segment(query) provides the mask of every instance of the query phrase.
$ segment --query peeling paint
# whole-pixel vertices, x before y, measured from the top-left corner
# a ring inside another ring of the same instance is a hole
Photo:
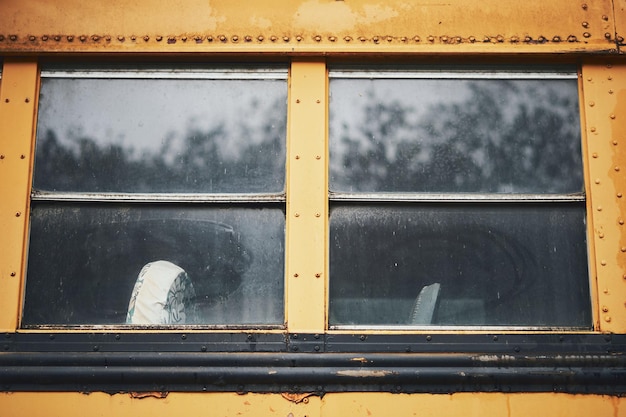
[[[354,377],[384,377],[388,375],[393,375],[395,372],[384,370],[344,370],[340,371],[337,371],[336,376]]]

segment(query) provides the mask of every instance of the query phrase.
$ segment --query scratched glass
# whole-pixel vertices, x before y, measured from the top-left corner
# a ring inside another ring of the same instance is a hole
[[[387,204],[334,205],[330,217],[330,325],[426,326],[478,326],[571,327],[590,328],[592,323],[589,293],[584,201],[573,205],[536,204],[483,206],[479,204],[447,204],[394,206]]]
[[[580,127],[576,72],[561,79],[498,79],[498,74],[491,79],[454,79],[454,74],[445,79],[413,78],[395,79],[383,78],[341,78],[341,74],[330,80],[330,190],[338,192],[454,192],[477,193],[581,193],[583,188]]]
[[[42,79],[37,130],[36,162],[34,172],[34,189],[43,191],[127,193],[165,192],[188,193],[276,193],[284,191],[285,173],[286,98],[287,90],[286,76],[281,79],[185,79],[169,78],[141,79],[73,77],[69,76]]]
[[[125,325],[132,293],[140,272],[146,264],[156,261],[172,262],[186,272],[193,287],[194,295],[185,305],[187,317],[183,325],[279,325],[283,323],[284,260],[284,214],[280,207],[232,207],[226,208],[191,206],[120,205],[112,204],[48,203],[40,202],[32,208],[30,243],[22,326],[29,327],[45,325]]]

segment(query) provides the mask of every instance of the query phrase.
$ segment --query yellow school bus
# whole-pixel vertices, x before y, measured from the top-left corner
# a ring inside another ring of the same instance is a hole
[[[626,2],[622,0],[494,1],[263,0],[247,4],[221,0],[164,2],[3,0],[0,4],[0,388],[0,416],[172,415],[251,416],[626,416],[626,99]]]

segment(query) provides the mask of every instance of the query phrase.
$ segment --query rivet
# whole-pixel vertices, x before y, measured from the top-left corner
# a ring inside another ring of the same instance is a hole
[[[594,101],[590,101],[589,104],[590,107],[594,107],[595,106],[595,102]]]
[[[400,38],[400,41],[404,43],[408,42],[408,38],[404,36]]]
[[[610,74],[607,78],[607,80],[611,81],[613,79],[611,75]]]
[[[181,39],[184,43],[185,42],[187,41],[187,37],[186,36],[182,36]]]
[[[609,90],[608,91],[609,94],[613,94],[615,92],[611,89]]]
[[[20,217],[21,216],[21,212],[16,212],[15,215],[15,217]]]
[[[618,172],[620,171],[620,167],[619,166],[615,166],[614,169],[617,173]]]
[[[461,43],[462,42],[462,38],[459,36],[458,35],[455,39],[457,43]]]
[[[23,154],[21,154],[20,157],[20,159],[25,159],[25,155]]]
[[[448,37],[446,36],[442,36],[441,39],[441,41],[445,43],[448,42]]]
[[[379,43],[379,39],[380,40],[378,36],[374,36],[372,39],[375,43]]]
[[[18,38],[17,35],[10,35],[9,38],[12,41],[17,41]]]
[[[608,288],[605,288],[603,291],[604,294],[608,294],[609,292]],[[608,309],[607,310],[608,312]]]
[[[316,217],[320,217],[321,216],[320,213],[316,213],[315,216]]]
[[[43,35],[42,37],[42,41],[47,41],[49,39],[47,35]]]
[[[131,41],[136,41],[136,36],[132,35],[131,36]]]
[[[611,114],[610,117],[611,119],[615,119],[616,118],[615,114]]]
[[[157,39],[155,40],[159,42],[162,41],[163,37],[159,35],[158,37],[157,35],[155,39]]]
[[[434,39],[436,39],[432,36],[428,36],[428,41],[430,42],[434,42]]]
[[[0,159],[4,159],[5,157],[5,156],[3,153],[1,156],[0,154]]]
[[[618,35],[617,40],[619,43],[623,43],[624,42],[624,38],[623,36],[619,36]]]
[[[3,42],[5,38],[4,35],[0,35],[0,43],[2,40]]]
[[[614,146],[617,146],[618,144],[617,140],[613,140],[612,143]]]
[[[259,42],[263,42],[264,38],[262,35],[259,35],[257,38],[257,39]]]
[[[299,275],[298,273],[294,273],[293,275],[296,279]]]
[[[583,10],[587,10],[588,9],[588,5],[584,3],[581,5],[581,6]]]
[[[587,80],[588,81],[592,82],[590,81],[592,81],[592,77],[588,77]]]
[[[213,42],[214,39],[213,36],[209,35],[207,37],[207,41],[209,42]]]
[[[607,21],[609,20],[607,19],[609,19],[607,15],[603,15],[602,18],[602,20]]]
[[[415,42],[420,42],[421,40],[422,39],[418,36],[414,36],[413,39]]]
[[[386,40],[389,42],[392,42],[393,40],[394,39],[390,36],[387,36]]]
[[[543,36],[539,36],[538,41],[538,42],[542,43],[546,42],[547,39]]]
[[[592,132],[596,132],[596,127],[591,127],[590,130]]]
[[[600,179],[595,179],[594,183],[595,181],[595,184],[600,184],[601,180],[600,182]]]
[[[227,41],[227,37],[225,35],[221,35],[217,38],[222,42],[226,42]]]
[[[149,35],[148,37],[147,35],[143,37],[143,40],[146,42],[148,42],[150,38],[149,39]]]
[[[432,340],[432,336],[428,335],[427,334],[426,339],[427,341],[431,341]]]
[[[604,320],[607,322],[610,322],[611,321],[611,317],[609,316],[605,316]]]
[[[297,154],[295,157],[296,160],[299,160],[300,158],[299,154],[298,156]]]
[[[604,36],[606,39],[610,39],[611,38],[611,34],[607,32],[604,34]]]
[[[234,42],[238,42],[239,39],[237,35],[233,35],[235,36],[232,36],[231,40]]]
[[[321,101],[322,100],[318,99],[317,98],[316,103],[320,104],[318,103],[321,103]]]
[[[561,42],[561,40],[560,36],[554,36],[552,40],[553,42],[557,42],[555,43]]]
[[[483,40],[483,42],[485,42],[486,43],[491,41],[491,38],[489,36],[485,36]]]
[[[176,39],[175,37],[170,37],[172,36],[168,37],[167,42],[169,44],[175,44],[177,40]]]
[[[5,103],[9,103],[10,101],[9,97],[8,99],[7,97],[5,100]]]
[[[360,39],[359,40],[362,42],[364,42],[368,39],[362,36],[358,38]]]
[[[303,36],[296,36],[296,38],[297,42],[301,42],[303,38],[301,37]]]
[[[330,36],[329,39],[329,41],[334,42],[336,41],[336,37],[334,36]]]
[[[577,37],[574,35],[570,35],[569,37],[568,35],[567,41],[571,43],[576,42],[578,41]]]
[[[300,99],[296,99],[296,103],[300,103]]]
[[[474,36],[470,36],[469,39],[470,42],[473,43],[477,40],[476,39]]]
[[[619,219],[618,222],[620,225],[624,225],[624,220],[623,219]]]
[[[528,36],[525,36],[524,41],[526,42],[530,42],[532,41],[532,37]]]
[[[273,36],[270,37],[270,41],[275,42],[276,42],[277,38],[278,39],[277,37],[273,35]]]
[[[604,306],[603,305],[602,310],[603,312],[607,312],[609,311],[608,307]]]
[[[31,35],[30,37],[29,35],[29,39],[31,42],[36,40],[36,37]]]
[[[585,38],[590,38],[591,36],[592,35],[588,32],[584,32],[583,35]]]
[[[621,252],[626,252],[626,246],[624,246],[620,248]]]
[[[93,41],[98,42],[100,39],[101,38],[97,35],[93,35],[92,38]]]
[[[519,42],[519,38],[516,36],[514,36],[509,40],[513,43],[517,43]]]
[[[582,27],[587,28],[589,27],[589,23],[585,21],[582,22]]]
[[[345,42],[351,42],[352,40],[353,39],[349,36],[345,36],[344,39]]]
[[[598,236],[599,236],[599,238],[603,239],[605,237],[604,233],[600,232]]]
[[[284,36],[283,39],[284,42],[289,42],[290,38],[288,36]]]
[[[318,160],[322,159],[321,158],[321,156],[320,155],[316,155],[315,159]]]
[[[597,211],[602,211],[602,206],[598,206],[597,209]]]
[[[54,36],[54,40],[58,42],[59,40],[60,42],[61,37],[59,35],[55,35],[57,36]]]
[[[29,98],[25,98],[25,103],[29,103],[30,102]]]
[[[321,276],[321,274],[319,273],[315,273],[315,277],[318,278],[322,277]]]
[[[299,217],[301,215],[299,213],[295,213],[294,215],[295,217]]]
[[[602,266],[606,266],[607,264],[606,260],[602,260],[601,263]]]
[[[125,38],[125,37],[120,35],[120,36],[117,37],[117,40],[121,42],[124,42]]]
[[[15,277],[16,276],[16,272],[12,272],[11,271],[10,276]]]
[[[314,38],[314,39],[316,42],[320,42],[322,39],[323,38],[319,35],[316,35]]]
[[[201,36],[195,36],[194,39],[196,43],[202,43],[203,39]]]

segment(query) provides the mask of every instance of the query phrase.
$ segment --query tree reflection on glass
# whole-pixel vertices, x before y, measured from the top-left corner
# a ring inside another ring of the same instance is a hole
[[[417,192],[574,193],[582,191],[582,178],[577,88],[577,80],[521,80],[343,79],[332,79],[331,84],[331,172],[331,190],[354,192]]]

